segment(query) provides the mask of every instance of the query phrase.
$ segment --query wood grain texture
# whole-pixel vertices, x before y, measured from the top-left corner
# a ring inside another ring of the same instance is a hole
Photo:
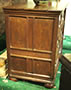
[[[46,50],[47,51],[48,50],[48,51],[51,51],[52,48],[51,48],[51,44],[52,44],[52,30],[53,30],[53,20],[52,19],[51,20],[50,19],[45,19],[44,18],[42,19],[42,18],[39,18],[34,20],[34,26],[32,26],[37,28],[33,28],[33,39],[35,39],[33,40],[33,49],[36,49],[37,50],[38,49],[38,50]],[[47,40],[45,41],[45,40]],[[48,41],[46,42],[46,41]],[[50,46],[48,47],[48,46]],[[52,27],[51,27],[52,26]],[[49,33],[48,32],[49,32]]]
[[[64,30],[64,24],[65,20],[63,21],[62,22],[62,18],[64,18],[63,12],[64,13],[66,9],[65,8],[66,5],[62,6],[62,8],[58,8],[59,6],[56,7],[56,5],[62,5],[57,3],[59,2],[56,2],[56,4],[53,8],[52,6],[49,7],[46,5],[35,6],[31,5],[31,6],[27,4],[28,5],[19,6],[21,5],[16,5],[4,8],[5,16],[6,14],[6,35],[8,55],[8,61],[9,65],[8,69],[9,73],[9,77],[13,77],[22,79],[36,81],[40,82],[47,83],[47,85],[51,84],[50,85],[54,84],[54,82],[56,75],[57,70],[59,63],[59,59],[61,55],[61,53],[60,51],[62,47],[63,34]],[[57,43],[58,42],[60,43]]]

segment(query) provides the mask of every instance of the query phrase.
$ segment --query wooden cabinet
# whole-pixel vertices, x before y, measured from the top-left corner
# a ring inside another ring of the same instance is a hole
[[[11,6],[4,8],[5,15],[6,27],[6,39],[7,43],[8,59],[8,73],[10,78],[18,78],[22,79],[35,81],[45,83],[47,83],[47,87],[48,85],[51,87],[53,86],[57,70],[59,62],[59,58],[61,54],[62,48],[62,44],[64,29],[65,13],[66,9],[65,8],[67,7],[62,7],[62,9],[58,7],[54,8],[56,6],[54,5],[53,9],[51,4],[50,8],[49,9],[48,4],[46,5],[35,6],[33,5],[29,6],[29,4],[27,5],[19,5]],[[51,2],[52,3],[56,1]],[[57,5],[57,2],[56,3]]]

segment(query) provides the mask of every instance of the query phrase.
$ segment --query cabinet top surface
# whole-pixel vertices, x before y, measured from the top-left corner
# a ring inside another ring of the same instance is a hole
[[[5,10],[22,10],[29,11],[27,10],[31,11],[35,10],[33,11],[60,11],[64,10],[67,6],[68,3],[63,1],[47,1],[45,5],[45,2],[43,5],[41,2],[39,6],[37,6],[34,4],[30,2],[31,3],[24,4],[20,4],[12,5],[2,8]]]

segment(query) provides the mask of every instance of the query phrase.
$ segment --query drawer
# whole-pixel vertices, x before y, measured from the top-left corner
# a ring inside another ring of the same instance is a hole
[[[10,49],[10,55],[13,56],[26,58],[33,59],[38,59],[39,61],[39,59],[47,61],[52,61],[51,57],[52,55],[52,53],[50,51],[49,53],[45,52],[46,53],[37,51],[25,50],[20,50]]]

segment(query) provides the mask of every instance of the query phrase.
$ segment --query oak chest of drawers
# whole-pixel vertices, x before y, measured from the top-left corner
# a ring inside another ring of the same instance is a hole
[[[61,5],[60,2],[56,2],[52,1],[50,5],[49,2],[45,5],[46,4],[37,6],[26,4],[28,5],[21,5],[9,6],[4,8],[5,15],[6,27],[6,39],[7,43],[8,59],[9,66],[8,67],[8,73],[10,78],[18,78],[27,80],[31,80],[33,81],[45,83],[51,87],[53,86],[57,70],[59,62],[59,58],[61,54],[62,48],[63,35],[64,31],[64,27],[66,7],[64,5],[62,8],[58,8],[60,7],[59,4]]]

